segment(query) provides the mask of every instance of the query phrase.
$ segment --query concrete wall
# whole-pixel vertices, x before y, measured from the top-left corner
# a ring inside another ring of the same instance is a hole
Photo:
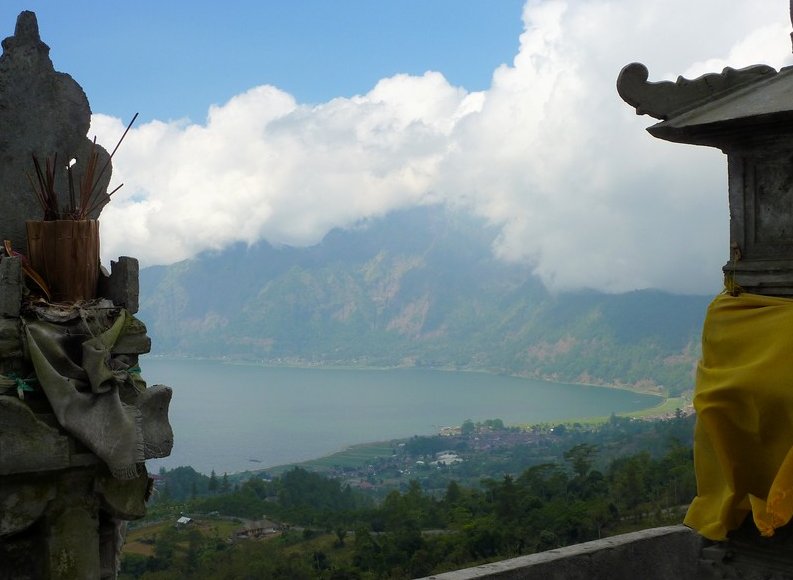
[[[549,551],[427,577],[439,580],[463,580],[492,578],[502,580],[589,580],[599,579],[620,580],[658,580],[704,578],[711,577],[700,569],[700,554],[703,544],[702,538],[683,525],[649,529]]]

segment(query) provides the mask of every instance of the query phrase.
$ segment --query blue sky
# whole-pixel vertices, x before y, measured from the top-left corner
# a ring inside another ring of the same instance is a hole
[[[270,83],[292,94],[301,103],[316,103],[367,92],[379,79],[399,73],[420,75],[429,70],[442,71],[449,82],[477,91],[488,87],[494,68],[511,60],[517,52],[523,0],[337,0],[249,0],[228,2],[140,0],[134,2],[84,1],[74,3],[4,0],[0,9],[0,21],[3,37],[12,34],[17,13],[30,9],[37,13],[42,38],[50,47],[55,69],[70,73],[87,91],[94,111],[127,118],[139,110],[141,120],[189,118],[197,123],[204,120],[209,104],[219,104],[254,86]]]
[[[560,291],[587,287],[614,292],[650,287],[682,292],[715,293],[721,288],[721,268],[729,254],[725,159],[720,151],[668,143],[651,138],[644,129],[655,120],[639,116],[616,95],[615,80],[622,66],[637,60],[648,66],[651,81],[689,77],[760,63],[778,67],[792,64],[788,3],[781,0],[527,0],[302,0],[226,2],[5,1],[0,6],[0,35],[11,35],[19,10],[34,9],[56,69],[70,74],[84,87],[94,111],[89,136],[112,148],[135,111],[142,115],[114,159],[113,184],[125,183],[101,215],[103,261],[133,254],[144,265],[170,263],[236,243],[315,244],[331,229],[353,227],[401,208],[440,203],[479,215],[501,229],[492,252],[503,260],[528,262],[549,288]]]

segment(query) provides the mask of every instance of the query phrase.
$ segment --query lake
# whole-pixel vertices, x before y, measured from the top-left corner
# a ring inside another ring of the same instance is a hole
[[[160,383],[172,386],[174,393],[169,416],[176,436],[171,457],[147,462],[150,471],[187,465],[207,474],[213,469],[219,473],[258,469],[321,457],[355,444],[438,433],[440,427],[459,425],[468,418],[476,421],[499,418],[508,424],[538,423],[584,417],[601,416],[647,408],[660,402],[658,397],[599,387],[559,384],[491,374],[407,369],[379,370],[292,368],[221,363],[217,361],[141,357],[142,375],[149,385]]]

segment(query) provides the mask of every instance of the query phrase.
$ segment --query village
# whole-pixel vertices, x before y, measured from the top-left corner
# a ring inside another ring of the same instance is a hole
[[[329,468],[322,474],[339,480],[354,489],[376,492],[402,488],[415,478],[425,484],[433,480],[445,480],[451,477],[460,478],[475,468],[468,469],[467,463],[486,460],[485,454],[491,454],[491,458],[498,458],[498,452],[523,447],[538,448],[549,444],[555,440],[567,429],[563,426],[506,427],[499,418],[475,424],[467,420],[462,426],[441,428],[436,436],[415,436],[411,439],[392,442],[392,455],[376,457],[364,466],[338,465]]]

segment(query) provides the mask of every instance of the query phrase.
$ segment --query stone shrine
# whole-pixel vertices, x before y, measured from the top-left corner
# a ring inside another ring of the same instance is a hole
[[[735,578],[793,578],[793,529],[790,524],[793,513],[793,390],[789,381],[793,371],[793,227],[793,66],[777,70],[761,64],[737,70],[729,68],[691,80],[650,82],[647,67],[636,62],[622,68],[617,81],[618,94],[640,114],[647,114],[661,120],[647,130],[655,137],[669,141],[720,148],[727,156],[730,246],[723,270],[726,291],[713,299],[705,319],[693,401],[697,416],[693,450],[698,490],[684,522],[709,542],[701,553],[711,562],[710,577]]]
[[[662,120],[647,129],[654,137],[675,142],[717,147],[727,155],[729,180],[730,230],[729,258],[723,269],[728,285],[736,285],[751,293],[782,296],[793,295],[793,101],[790,97],[793,86],[793,68],[785,68],[778,72],[769,66],[757,65],[738,70],[730,68],[692,80],[680,78],[675,82],[648,82],[648,71],[642,64],[634,63],[624,67],[619,76],[617,85],[620,96],[640,114],[646,114]]]
[[[0,71],[0,239],[6,241],[0,260],[0,578],[115,579],[127,521],[142,518],[152,486],[144,460],[169,455],[174,438],[167,418],[172,389],[162,385],[147,386],[141,375],[138,357],[151,349],[144,324],[134,316],[138,309],[138,262],[128,256],[111,263],[111,272],[100,271],[95,299],[56,303],[47,299],[46,289],[36,281],[27,255],[26,221],[42,219],[42,209],[27,177],[35,171],[32,158],[60,160],[63,171],[54,172],[54,189],[65,205],[68,188],[65,165],[72,160],[76,178],[86,175],[92,154],[98,166],[110,168],[110,154],[87,138],[91,112],[85,93],[69,75],[55,71],[49,56],[49,47],[41,41],[34,12],[21,12],[13,36],[3,40]],[[84,217],[95,219],[108,199],[107,190],[111,175],[109,170],[95,177],[93,185],[101,202]]]

